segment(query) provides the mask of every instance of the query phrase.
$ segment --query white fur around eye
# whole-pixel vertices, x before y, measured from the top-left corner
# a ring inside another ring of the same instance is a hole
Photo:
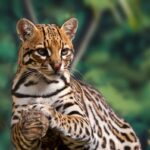
[[[38,56],[42,59],[46,59],[46,56],[41,56],[36,50],[34,54]]]
[[[67,54],[66,55],[62,55],[62,58],[66,58],[67,56],[71,54],[71,50],[68,50]]]
[[[51,56],[51,50],[49,49],[47,49],[48,55]]]
[[[24,61],[25,63],[29,61],[30,58],[29,55],[27,55],[24,57]]]

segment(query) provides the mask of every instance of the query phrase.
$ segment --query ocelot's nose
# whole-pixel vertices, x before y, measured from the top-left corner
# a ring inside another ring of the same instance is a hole
[[[52,69],[56,72],[60,71],[61,66],[61,62],[55,62],[51,63],[51,65]]]

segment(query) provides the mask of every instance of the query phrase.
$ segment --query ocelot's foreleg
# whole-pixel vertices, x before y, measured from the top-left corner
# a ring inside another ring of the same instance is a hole
[[[76,140],[81,142],[90,143],[92,139],[92,130],[90,124],[88,120],[85,116],[81,115],[78,113],[74,114],[76,113],[71,114],[71,112],[69,115],[65,114],[61,114],[61,113],[56,111],[55,109],[50,106],[41,104],[38,104],[36,107],[34,104],[34,109],[41,111],[49,120],[49,124],[51,129],[55,128],[56,130],[60,132],[60,134],[66,137],[68,137],[75,141],[77,141]],[[74,110],[71,111],[74,112]]]
[[[21,118],[18,123],[14,124],[12,127],[12,140],[16,148],[16,150],[35,150],[39,148],[40,144],[40,138],[41,138],[45,135],[49,125],[48,123],[48,119],[40,112],[35,110],[24,110],[26,111],[22,111]]]

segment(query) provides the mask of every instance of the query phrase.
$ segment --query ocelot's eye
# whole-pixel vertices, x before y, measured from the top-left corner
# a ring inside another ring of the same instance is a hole
[[[63,56],[68,54],[69,53],[69,49],[67,48],[63,49],[62,48],[61,55]]]
[[[48,54],[47,50],[43,48],[38,48],[40,49],[37,49],[38,54],[40,54],[42,56],[47,56]]]

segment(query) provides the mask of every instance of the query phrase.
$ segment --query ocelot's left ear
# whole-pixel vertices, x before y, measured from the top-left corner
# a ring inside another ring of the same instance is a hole
[[[71,40],[73,40],[75,36],[76,30],[77,32],[78,24],[78,20],[76,18],[72,18],[70,19],[63,24],[61,28],[63,30],[64,30],[67,35],[70,39]]]
[[[33,38],[37,30],[36,26],[30,21],[28,19],[22,18],[24,19],[20,19],[17,23],[16,28],[18,34],[21,41],[24,41],[29,40]]]

